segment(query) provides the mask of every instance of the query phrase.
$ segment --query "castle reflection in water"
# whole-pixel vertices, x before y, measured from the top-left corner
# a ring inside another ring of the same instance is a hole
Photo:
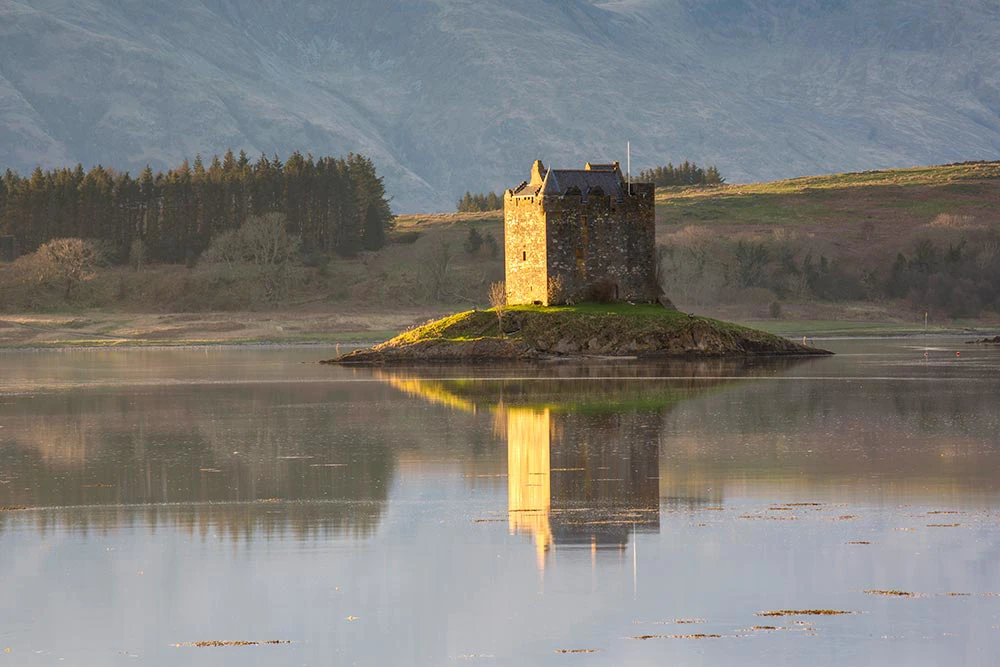
[[[728,384],[722,377],[734,372],[732,365],[699,363],[648,368],[640,366],[613,369],[620,377],[560,377],[561,369],[548,369],[538,377],[450,379],[415,378],[400,372],[378,371],[375,376],[407,394],[454,411],[472,413],[487,410],[493,414],[495,435],[506,440],[508,523],[511,534],[529,537],[534,542],[538,567],[542,570],[557,551],[587,550],[595,560],[601,552],[621,556],[634,533],[659,532],[661,504],[696,507],[721,501],[699,483],[692,488],[675,474],[661,486],[660,453],[666,415],[681,402]],[[609,369],[597,367],[583,370],[604,374]],[[659,372],[670,380],[646,378]]]
[[[622,550],[627,543],[631,532],[659,531],[659,421],[643,413],[588,415],[555,413],[549,408],[512,407],[505,410],[508,459],[508,498],[509,524],[512,534],[529,535],[535,543],[538,567],[544,569],[548,555],[556,548],[589,549],[594,554],[603,549]]]

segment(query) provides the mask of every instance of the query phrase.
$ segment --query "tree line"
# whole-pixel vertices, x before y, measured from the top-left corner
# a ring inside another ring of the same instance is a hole
[[[888,257],[879,265],[862,266],[846,258],[830,258],[812,253],[807,247],[787,242],[783,243],[707,241],[703,243],[662,245],[658,248],[662,281],[667,293],[693,304],[712,303],[720,299],[746,298],[746,293],[732,290],[764,289],[778,299],[836,301],[903,301],[910,309],[955,318],[978,317],[985,311],[1000,312],[1000,229],[977,231],[958,239],[938,243],[928,238],[916,239],[911,252],[899,252],[893,260]]]
[[[474,194],[468,191],[457,203],[457,212],[485,212],[503,209],[504,204],[504,197],[493,192]]]
[[[671,163],[641,171],[638,179],[643,182],[653,182],[657,187],[670,186],[701,185],[719,185],[725,183],[725,179],[720,174],[716,166],[710,166],[706,168],[702,168],[691,162],[687,161],[676,167]]]
[[[270,213],[283,213],[288,233],[300,237],[302,252],[352,255],[363,249],[380,249],[394,221],[382,181],[369,157],[353,153],[345,157],[314,157],[295,152],[284,162],[277,156],[251,161],[244,151],[235,156],[230,149],[221,159],[214,155],[206,167],[200,156],[164,173],[146,167],[137,177],[99,165],[86,172],[82,165],[45,171],[38,167],[26,178],[9,169],[0,177],[0,236],[14,236],[20,253],[30,253],[52,239],[72,237],[102,240],[113,248],[123,263],[135,241],[142,241],[148,260],[170,263],[191,262],[201,254],[217,234],[240,228],[249,218]]]

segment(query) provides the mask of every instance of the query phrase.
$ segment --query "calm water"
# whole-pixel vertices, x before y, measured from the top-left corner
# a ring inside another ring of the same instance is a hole
[[[595,664],[618,665],[994,665],[1000,648],[1000,348],[965,346],[960,338],[824,342],[837,357],[782,363],[570,364],[512,368],[341,369],[313,364],[331,349],[223,349],[0,352],[0,651],[0,665],[300,665]],[[837,610],[851,614],[760,616],[778,610]],[[251,646],[197,647],[196,641],[289,642]]]

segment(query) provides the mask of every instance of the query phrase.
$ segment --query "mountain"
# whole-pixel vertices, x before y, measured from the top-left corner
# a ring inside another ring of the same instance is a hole
[[[134,0],[0,0],[0,167],[28,172],[36,165],[103,164],[131,170],[176,166],[183,158],[241,149],[251,153],[367,154],[383,174],[396,211],[449,210],[464,191],[503,190],[526,178],[533,159],[567,169],[591,160],[625,159],[625,141],[631,139],[633,169],[687,159],[717,166],[730,182],[768,180],[806,174],[994,158],[1000,153],[1000,6],[993,0],[665,0],[367,0],[178,0],[160,4]]]

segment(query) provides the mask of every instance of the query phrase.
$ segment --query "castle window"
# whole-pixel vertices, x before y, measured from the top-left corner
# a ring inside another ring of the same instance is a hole
[[[526,251],[523,251],[522,254],[522,261],[526,261]]]

